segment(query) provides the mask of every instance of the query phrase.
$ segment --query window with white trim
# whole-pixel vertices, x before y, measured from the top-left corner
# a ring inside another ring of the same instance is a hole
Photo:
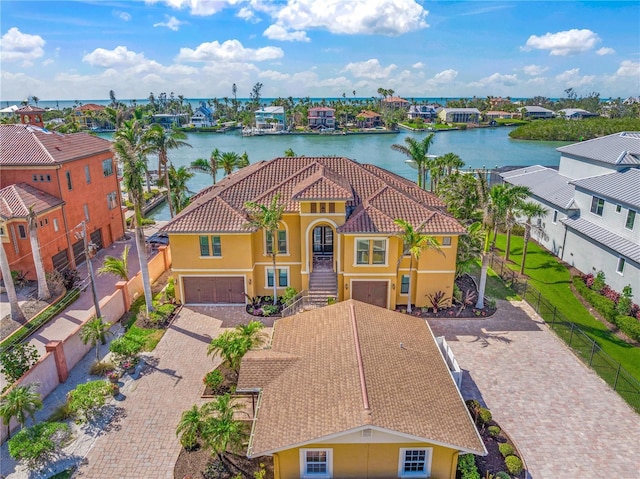
[[[117,194],[115,191],[110,193],[107,196],[108,209],[113,209],[117,207]]]
[[[356,264],[363,265],[371,264],[372,265],[382,265],[386,264],[386,239],[356,239]]]
[[[452,240],[450,236],[445,236],[442,238],[442,242],[441,245],[444,246],[451,246],[452,242]]]
[[[284,288],[289,286],[288,279],[288,272],[289,274],[288,268],[276,268],[278,279],[277,288]],[[273,288],[274,282],[273,267],[267,270],[267,287]]]
[[[402,478],[426,478],[430,476],[432,449],[430,448],[400,448],[399,468],[398,475]]]
[[[55,217],[53,220],[54,231],[56,232],[60,230],[59,229],[58,221]]]
[[[602,216],[604,207],[605,200],[596,196],[593,196],[590,211],[595,214],[599,216]]]
[[[408,294],[409,290],[409,275],[402,275],[401,279],[401,283],[400,294]]]
[[[623,257],[619,257],[618,260],[617,267],[616,269],[617,273],[623,275],[626,261],[627,260]]]
[[[113,174],[113,162],[111,158],[104,160],[102,162],[103,173],[105,177],[109,176]]]
[[[203,257],[222,257],[221,248],[221,241],[220,236],[200,236],[199,242],[200,244],[200,255]]]
[[[629,209],[627,215],[625,226],[625,228],[632,230],[633,230],[636,215],[636,211],[635,210]]]
[[[19,237],[22,239],[26,239],[27,235],[26,234],[26,230],[25,226],[21,224],[22,225],[18,225]]]
[[[287,254],[287,247],[286,230],[277,230],[277,247],[278,245],[277,254]],[[266,231],[265,233],[266,245],[266,250],[268,255],[272,254],[272,250],[273,246],[272,236],[270,231]]]
[[[332,477],[332,449],[300,449],[300,476],[305,479],[312,478],[319,478],[328,479]]]

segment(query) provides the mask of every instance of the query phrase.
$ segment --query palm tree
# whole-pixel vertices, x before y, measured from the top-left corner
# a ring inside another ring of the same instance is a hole
[[[426,187],[426,176],[430,167],[430,159],[428,155],[429,149],[433,143],[436,134],[431,133],[425,137],[421,142],[411,137],[406,137],[405,142],[407,145],[394,144],[390,147],[395,151],[402,153],[415,162],[418,170],[418,179],[417,183],[419,187],[424,188]]]
[[[505,261],[509,260],[511,237],[511,231],[516,222],[517,208],[530,193],[530,191],[527,187],[518,185],[513,185],[506,183],[501,185],[497,185],[492,188],[491,193],[492,199],[497,206],[498,220],[494,228],[494,244],[497,234],[497,230],[498,222],[504,224],[507,233],[505,251]]]
[[[451,175],[454,169],[457,173],[459,169],[464,167],[465,163],[459,156],[454,153],[449,152],[439,158],[443,159],[442,160],[442,164],[446,170],[446,175]]]
[[[198,440],[201,436],[204,424],[204,420],[206,413],[206,404],[199,409],[197,405],[193,405],[192,408],[182,413],[180,421],[176,428],[176,436],[179,436],[181,444],[188,450],[192,450],[196,445]]]
[[[41,254],[37,231],[37,215],[34,209],[35,204],[28,208],[27,220],[29,229],[30,243],[37,277],[38,289],[38,300],[48,300],[51,296],[47,283],[45,272]]]
[[[436,239],[423,233],[424,224],[420,225],[416,230],[410,223],[402,219],[397,219],[393,221],[402,231],[397,235],[403,242],[404,247],[403,252],[408,252],[410,257],[408,300],[407,312],[412,313],[411,302],[412,295],[411,291],[413,267],[413,260],[415,259],[417,264],[422,253],[425,249],[432,248],[441,251]]]
[[[20,307],[17,296],[10,268],[4,247],[4,243],[0,241],[0,271],[2,274],[4,284],[10,305],[11,319],[17,322],[24,323],[26,319]]]
[[[247,346],[247,342],[240,337],[236,331],[230,330],[226,330],[211,341],[207,350],[207,355],[219,355],[229,366],[233,370],[237,372],[242,358],[248,349]]]
[[[467,234],[458,237],[458,243],[456,263],[456,278],[471,271],[473,265],[475,265],[479,256],[481,256],[483,247],[483,231],[481,222],[475,222],[467,227]]]
[[[143,202],[144,180],[146,168],[146,151],[143,136],[142,126],[136,118],[124,122],[121,128],[117,130],[114,136],[113,150],[123,166],[124,185],[131,197],[134,207],[135,234],[137,251],[143,282],[143,288],[147,315],[153,308],[150,279],[148,266],[144,233],[142,227],[142,214],[141,210]]]
[[[145,134],[145,140],[149,146],[149,152],[153,152],[158,154],[158,173],[159,177],[164,179],[164,185],[167,190],[168,197],[171,198],[171,188],[168,171],[169,165],[168,154],[168,150],[184,147],[191,147],[191,145],[184,140],[188,137],[184,133],[174,128],[169,131],[158,124],[153,124]],[[169,202],[170,215],[173,219],[175,212],[171,200]]]
[[[120,278],[125,281],[129,281],[128,272],[128,257],[130,246],[126,245],[120,258],[112,256],[108,256],[104,259],[103,266],[97,270],[98,274],[112,274]]]
[[[80,337],[84,345],[90,342],[92,347],[96,347],[96,360],[99,360],[99,342],[102,346],[106,344],[106,337],[114,335],[110,330],[111,325],[103,320],[101,317],[95,317],[84,324],[80,330]]]
[[[220,166],[223,170],[225,175],[231,174],[233,170],[237,168],[240,160],[240,158],[238,154],[234,152],[225,152],[221,154],[220,162]]]
[[[262,331],[264,326],[260,321],[251,321],[246,325],[237,325],[235,329],[238,335],[245,343],[247,350],[253,349],[263,345],[267,338],[266,334]]]
[[[496,217],[495,206],[492,201],[486,175],[479,172],[478,176],[477,189],[478,203],[482,210],[482,224],[484,236],[480,280],[478,290],[478,296],[476,304],[476,308],[480,309],[484,309],[484,294],[486,287],[486,283],[489,261],[489,254],[491,247],[491,233],[496,223]]]
[[[279,204],[280,194],[276,194],[273,198],[269,206],[250,201],[246,202],[244,206],[248,210],[249,220],[245,225],[245,228],[252,229],[259,229],[264,230],[265,234],[271,238],[271,252],[273,268],[273,304],[277,305],[277,280],[276,257],[278,250],[278,243],[277,232],[284,213],[284,205]]]
[[[297,156],[293,149],[291,148],[287,148],[289,149],[285,150],[284,155],[286,157],[295,157]]]
[[[240,156],[237,167],[238,169],[243,168],[249,166],[250,163],[248,155],[246,151],[244,151]]]
[[[187,206],[189,202],[189,198],[187,195],[190,191],[187,186],[187,182],[195,175],[186,167],[182,166],[176,169],[171,163],[168,169],[168,175],[172,193],[170,199],[173,204],[173,207],[176,214],[178,213]]]
[[[206,419],[202,432],[202,437],[207,447],[211,449],[218,457],[221,462],[223,462],[228,449],[236,450],[240,447],[245,436],[244,428],[242,422],[234,419],[235,411],[243,407],[234,401],[229,393],[219,396],[213,402],[206,405],[208,410],[212,415]]]
[[[216,147],[212,152],[209,160],[204,159],[200,158],[196,160],[191,163],[191,169],[206,173],[212,176],[213,183],[215,186],[216,182],[217,171],[220,167],[220,152]]]
[[[8,437],[10,436],[10,420],[15,417],[21,428],[25,425],[28,416],[33,420],[36,411],[43,407],[41,396],[37,391],[38,384],[32,383],[30,384],[17,386],[11,389],[0,401],[0,416],[7,427]]]
[[[522,262],[520,269],[520,274],[524,275],[528,243],[531,235],[532,223],[531,224],[532,219],[542,218],[547,214],[548,210],[538,203],[532,202],[523,202],[519,208],[519,213],[527,218],[524,223],[525,232],[524,230]]]

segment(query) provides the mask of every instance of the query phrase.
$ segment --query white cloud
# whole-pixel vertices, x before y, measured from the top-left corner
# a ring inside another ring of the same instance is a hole
[[[606,47],[602,47],[596,51],[596,54],[601,56],[605,55],[614,54],[615,52],[616,51],[612,48]]]
[[[522,70],[526,74],[530,76],[538,76],[542,74],[548,70],[548,67],[544,67],[539,65],[531,64],[533,65],[524,66]]]
[[[43,56],[45,52],[43,48],[46,42],[43,38],[38,35],[34,35],[22,33],[18,28],[12,27],[4,34],[0,40],[0,57],[2,61],[10,62],[13,61],[22,61],[25,66],[31,65],[34,60]]]
[[[418,62],[414,64],[413,63],[412,68],[416,69],[420,69],[424,67],[424,64],[422,62]]]
[[[196,49],[185,48],[181,48],[177,60],[180,61],[195,61],[199,62],[208,61],[220,61],[233,62],[273,60],[284,56],[283,50],[277,47],[273,47],[269,46],[256,49],[246,48],[237,40],[228,40],[221,44],[217,41],[200,44]]]
[[[166,22],[161,22],[153,24],[154,27],[165,27],[171,29],[169,30],[177,31],[179,30],[179,26],[188,23],[178,20],[176,17],[172,16],[165,15],[166,19]]]
[[[517,75],[507,75],[498,73],[494,73],[494,74],[476,81],[469,84],[469,86],[474,87],[486,87],[509,86],[513,86],[517,85],[518,81]]]
[[[109,68],[114,67],[131,66],[146,61],[143,53],[137,53],[128,50],[126,46],[119,46],[112,50],[107,50],[102,48],[98,48],[83,57],[83,61],[93,66]]]
[[[530,36],[522,50],[529,51],[533,49],[544,50],[550,50],[550,55],[557,56],[566,56],[585,52],[592,49],[600,40],[599,36],[590,30],[586,29],[580,30],[576,29],[554,33],[548,33],[542,36],[538,36],[534,35]]]
[[[392,71],[398,67],[393,63],[386,67],[381,66],[378,59],[370,59],[363,62],[353,62],[346,65],[342,71],[343,72],[350,72],[353,76],[358,78],[381,79],[388,78]]]
[[[132,18],[131,14],[127,12],[121,11],[119,10],[115,10],[112,12],[114,16],[126,22],[130,21]]]
[[[246,21],[248,21],[252,23],[258,23],[262,20],[256,16],[254,11],[247,7],[241,7],[236,16]]]
[[[148,4],[163,3],[172,8],[179,9],[188,8],[192,15],[201,16],[208,16],[216,14],[224,8],[230,6],[237,4],[241,0],[144,0]]]
[[[287,79],[291,77],[289,76],[291,75],[272,70],[268,70],[260,72],[259,77],[262,78],[266,78],[275,81],[282,81]]]
[[[54,60],[50,58],[45,60],[42,63],[43,66],[47,66],[55,62],[54,61]]]
[[[574,88],[592,84],[596,77],[595,75],[590,75],[580,76],[580,72],[579,68],[573,68],[575,69],[568,70],[558,75],[556,75],[555,79],[566,86]]]
[[[447,83],[451,82],[457,77],[458,73],[456,70],[448,69],[438,73],[433,77],[432,81],[438,84]]]
[[[288,41],[292,41],[309,42],[310,40],[307,36],[305,31],[289,31],[283,27],[275,24],[268,27],[263,33],[264,36],[268,38],[273,40]]]
[[[326,0],[322,1],[312,0],[289,0],[286,6],[271,13],[277,24],[288,30],[298,30],[314,28],[325,29],[333,33],[344,34],[398,35],[428,27],[426,20],[428,13],[416,0]]]
[[[633,77],[637,80],[640,76],[640,62],[635,62],[626,60],[621,63],[619,68],[616,72],[616,76],[623,77]]]

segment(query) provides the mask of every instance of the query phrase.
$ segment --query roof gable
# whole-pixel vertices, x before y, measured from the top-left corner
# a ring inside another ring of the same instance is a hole
[[[601,195],[626,204],[640,210],[640,169],[636,168],[630,168],[623,171],[615,172],[571,181],[570,183],[576,187],[587,191]]]
[[[25,183],[20,183],[6,186],[0,190],[0,216],[6,220],[13,218],[25,218],[29,213],[29,208],[33,206],[34,211],[38,214],[55,207],[64,204],[64,201],[34,187]]]
[[[560,153],[584,158],[603,163],[624,166],[636,166],[640,165],[640,132],[622,132],[557,148]]]

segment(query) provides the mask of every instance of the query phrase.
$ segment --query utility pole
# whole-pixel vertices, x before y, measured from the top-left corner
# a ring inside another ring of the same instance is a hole
[[[95,250],[95,246],[93,243],[89,243],[86,226],[86,221],[83,220],[76,228],[82,226],[82,233],[75,233],[76,238],[81,237],[84,241],[84,251],[91,284],[91,285],[96,317],[100,319],[101,315],[94,274],[91,259],[91,255]]]

